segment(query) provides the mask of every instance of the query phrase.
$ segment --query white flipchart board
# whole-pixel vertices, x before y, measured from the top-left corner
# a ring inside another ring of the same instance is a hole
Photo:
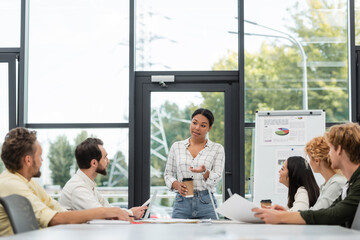
[[[279,170],[286,159],[290,156],[301,156],[305,157],[305,153],[304,148],[306,143],[313,138],[324,134],[325,130],[325,111],[321,110],[289,110],[285,111],[260,111],[256,113],[255,132],[254,176],[253,177],[253,202],[259,205],[262,199],[271,199],[273,204],[279,204],[286,207],[287,201],[287,188],[283,185],[279,183]],[[323,183],[324,181],[320,174],[314,174],[319,185]]]

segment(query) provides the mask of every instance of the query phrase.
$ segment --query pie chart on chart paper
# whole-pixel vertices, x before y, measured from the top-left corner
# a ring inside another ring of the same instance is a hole
[[[284,136],[288,134],[289,133],[289,129],[285,128],[278,128],[276,132],[275,130],[275,134],[279,135],[280,136]]]

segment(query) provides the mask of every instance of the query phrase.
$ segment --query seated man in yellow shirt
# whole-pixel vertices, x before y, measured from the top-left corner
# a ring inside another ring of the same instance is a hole
[[[14,194],[22,195],[28,199],[31,203],[40,228],[61,224],[71,224],[82,223],[94,219],[119,219],[129,221],[133,221],[128,212],[116,207],[108,208],[100,207],[87,210],[75,211],[67,211],[61,207],[57,201],[53,200],[37,182],[31,178],[41,176],[40,168],[42,163],[42,148],[37,140],[35,131],[30,131],[24,128],[14,128],[6,135],[2,148],[1,157],[7,169],[0,176],[0,196],[2,197]],[[6,213],[0,204],[0,236],[13,234],[11,226]]]

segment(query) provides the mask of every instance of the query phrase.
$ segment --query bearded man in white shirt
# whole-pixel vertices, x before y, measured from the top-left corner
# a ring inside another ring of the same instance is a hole
[[[74,210],[89,209],[99,207],[111,207],[108,201],[102,197],[100,193],[96,189],[96,184],[94,180],[98,174],[107,175],[107,167],[109,164],[109,160],[107,156],[107,153],[103,146],[103,141],[97,138],[88,138],[78,145],[75,151],[76,160],[79,168],[75,175],[68,181],[62,190],[59,203],[60,202],[61,206],[67,209]],[[129,210],[125,209],[131,215],[138,219],[142,217],[147,207],[134,207]]]

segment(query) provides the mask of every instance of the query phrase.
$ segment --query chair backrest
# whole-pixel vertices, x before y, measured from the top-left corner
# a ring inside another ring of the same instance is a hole
[[[18,195],[14,194],[4,197],[0,197],[0,204],[2,205],[6,212],[10,221],[14,234],[20,233],[33,230],[40,229],[37,221],[31,204],[29,200],[25,197]]]
[[[360,202],[357,208],[357,210],[354,217],[351,228],[356,230],[360,230]]]

